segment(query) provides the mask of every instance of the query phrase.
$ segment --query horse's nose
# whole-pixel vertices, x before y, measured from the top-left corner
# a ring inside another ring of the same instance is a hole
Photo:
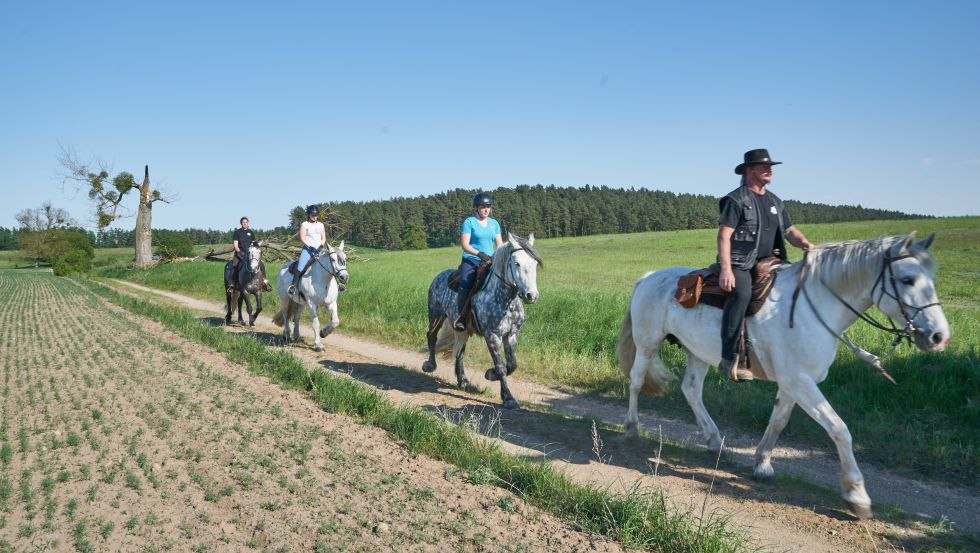
[[[947,344],[949,340],[950,336],[942,332],[935,332],[930,336],[930,340],[933,345],[938,349],[944,349]]]
[[[338,280],[345,285],[348,281],[349,277],[349,273],[346,271],[341,271],[337,276]]]
[[[538,295],[536,291],[529,291],[524,293],[524,299],[526,303],[533,303],[537,301]]]

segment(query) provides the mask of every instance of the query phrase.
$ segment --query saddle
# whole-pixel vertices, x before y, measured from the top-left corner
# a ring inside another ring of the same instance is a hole
[[[719,287],[720,264],[716,263],[707,268],[694,271],[679,277],[674,297],[676,301],[686,308],[692,308],[701,303],[723,309],[729,293]],[[776,273],[773,269],[784,262],[778,257],[773,256],[758,260],[752,271],[752,296],[746,311],[746,318],[750,317],[758,312],[764,304],[774,285]],[[748,338],[746,322],[743,318],[738,340],[738,367],[751,369],[751,342]]]
[[[692,308],[701,303],[723,309],[729,293],[719,287],[720,264],[716,263],[709,267],[691,272],[679,278],[674,297],[676,301],[686,308]],[[760,259],[752,269],[752,296],[745,315],[749,317],[757,313],[765,302],[774,285],[776,274],[772,269],[783,263],[780,258],[774,256]]]
[[[299,273],[297,269],[298,263],[298,259],[291,262],[288,268],[288,272],[293,275],[300,274],[305,274],[309,268],[315,260],[315,256],[311,256],[305,267]]]

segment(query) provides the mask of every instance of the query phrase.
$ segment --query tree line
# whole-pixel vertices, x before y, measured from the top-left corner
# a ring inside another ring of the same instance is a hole
[[[504,230],[522,235],[532,232],[538,237],[569,237],[590,235],[709,228],[717,227],[719,198],[708,195],[683,194],[642,188],[570,187],[520,185],[514,188],[501,187],[491,191],[494,199],[493,217],[499,221]],[[472,211],[471,202],[476,190],[456,189],[439,194],[365,202],[325,202],[321,208],[331,213],[339,236],[356,245],[393,250],[448,246],[458,243],[460,223]],[[844,205],[839,206],[787,200],[786,205],[794,224],[819,223],[870,220],[919,218],[924,216],[895,211]],[[305,217],[304,209],[297,207],[290,214],[292,228],[296,228]]]
[[[495,205],[493,215],[506,231],[522,235],[534,232],[537,237],[562,237],[655,231],[712,228],[718,224],[718,198],[710,195],[683,194],[642,188],[570,187],[520,185],[514,188],[501,187],[492,191]],[[471,202],[476,190],[459,188],[438,194],[364,202],[326,202],[319,205],[332,240],[345,239],[353,245],[393,250],[449,246],[458,243],[460,223],[472,211]],[[918,218],[925,216],[895,211],[845,205],[833,205],[785,200],[794,224]],[[176,233],[197,245],[231,244],[235,228],[224,230],[186,228],[182,230],[153,229],[153,243],[166,242]],[[75,228],[96,248],[131,247],[135,244],[135,230],[105,228],[95,231]],[[304,205],[290,211],[288,225],[267,230],[253,229],[257,236],[291,236],[306,218]],[[27,230],[0,228],[0,250],[20,249],[19,235]]]

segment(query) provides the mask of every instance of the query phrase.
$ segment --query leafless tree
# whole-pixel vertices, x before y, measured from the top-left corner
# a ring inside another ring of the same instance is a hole
[[[15,215],[15,218],[22,228],[31,231],[41,232],[50,230],[56,228],[63,228],[77,225],[77,223],[70,215],[67,211],[61,208],[54,207],[50,201],[46,201],[39,208],[22,210]]]
[[[98,228],[102,229],[118,219],[130,215],[123,205],[124,197],[134,189],[139,191],[139,201],[136,213],[136,225],[134,233],[135,253],[134,265],[138,268],[144,268],[153,264],[152,253],[152,207],[155,202],[171,203],[175,198],[163,195],[159,190],[154,190],[150,182],[148,165],[145,166],[144,178],[141,183],[137,183],[134,176],[127,172],[120,172],[110,180],[110,170],[100,161],[96,170],[80,162],[71,150],[63,149],[58,157],[59,162],[68,172],[64,177],[66,181],[75,182],[79,188],[87,188],[88,196],[95,206],[95,215]]]

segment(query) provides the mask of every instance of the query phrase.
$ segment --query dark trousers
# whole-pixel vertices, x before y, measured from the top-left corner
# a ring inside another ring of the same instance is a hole
[[[480,260],[464,257],[461,262],[458,270],[460,275],[459,288],[457,303],[458,311],[461,315],[464,308],[471,288],[473,284],[476,275],[476,271],[480,264]]]
[[[752,279],[751,270],[742,270],[733,268],[735,280],[735,288],[729,295],[724,306],[721,329],[722,351],[722,359],[732,361],[737,360],[738,350],[738,338],[742,323],[752,295]]]

